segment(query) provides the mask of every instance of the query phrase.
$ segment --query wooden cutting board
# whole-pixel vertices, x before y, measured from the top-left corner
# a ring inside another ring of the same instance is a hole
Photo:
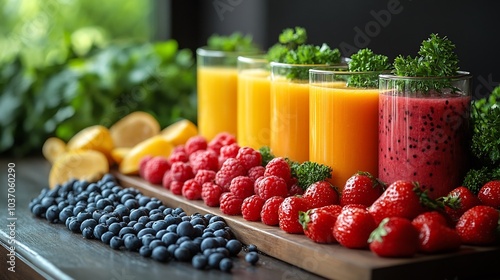
[[[128,176],[115,172],[117,178],[123,187],[134,187],[146,195],[157,198],[170,207],[181,207],[189,214],[198,213],[210,213],[224,217],[226,221],[240,241],[246,244],[255,244],[259,250],[264,253],[313,273],[331,279],[461,279],[469,277],[476,278],[481,273],[490,277],[496,275],[500,278],[496,263],[500,258],[500,247],[485,247],[463,246],[458,252],[432,255],[418,255],[412,258],[381,258],[376,256],[368,250],[354,250],[345,248],[337,244],[316,244],[303,235],[293,234],[288,234],[276,227],[268,226],[260,222],[250,222],[245,220],[240,216],[229,216],[222,213],[218,207],[208,207],[200,200],[196,201],[188,200],[181,196],[174,194],[158,185],[153,185],[136,176]]]

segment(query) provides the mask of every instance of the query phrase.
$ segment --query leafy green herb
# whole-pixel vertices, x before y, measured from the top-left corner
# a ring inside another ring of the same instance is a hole
[[[473,168],[468,171],[464,179],[463,185],[469,189],[475,194],[477,194],[483,185],[490,181],[496,180],[500,180],[500,167],[494,168],[487,166],[483,166],[478,168]]]
[[[302,163],[293,162],[289,162],[290,167],[292,171],[292,176],[296,177],[298,186],[305,190],[311,185],[316,182],[325,180],[331,178],[332,168],[326,165],[321,164],[314,162],[306,161]]]
[[[262,157],[262,166],[264,166],[264,167],[275,157],[272,153],[269,146],[264,146],[259,148],[259,151]]]
[[[378,88],[378,76],[381,72],[386,71],[391,69],[391,65],[387,56],[379,54],[375,54],[372,50],[368,49],[360,49],[357,53],[352,55],[349,64],[349,72],[376,72],[374,73],[361,74],[357,75],[356,74],[349,76],[347,84],[349,87],[368,88]]]
[[[233,52],[244,51],[256,51],[260,48],[253,42],[253,39],[251,35],[247,35],[243,36],[240,32],[235,32],[230,35],[226,36],[227,35],[222,35],[214,34],[209,37],[206,45],[212,49],[223,51]]]
[[[336,48],[332,49],[326,44],[319,46],[308,44],[306,44],[307,38],[307,34],[305,29],[300,27],[296,27],[295,30],[291,29],[286,29],[279,35],[279,43],[270,48],[267,56],[269,61],[291,64],[307,65],[310,64],[324,64],[328,65],[340,63],[341,59],[340,51]],[[293,68],[289,70],[286,76],[289,79],[308,80],[309,76],[309,68],[306,67],[302,68]]]
[[[400,55],[395,58],[394,63],[395,75],[399,76],[414,77],[443,77],[454,76],[459,69],[458,64],[459,60],[455,52],[455,45],[446,37],[440,37],[436,34],[431,34],[427,40],[423,41],[418,52],[419,56],[415,57],[408,56],[406,57]],[[433,80],[431,79],[427,81],[421,81],[413,83],[407,89],[403,82],[398,85],[406,90],[414,92],[418,91],[424,93],[434,90],[440,93],[442,89],[451,87],[451,81],[447,79],[443,79]]]

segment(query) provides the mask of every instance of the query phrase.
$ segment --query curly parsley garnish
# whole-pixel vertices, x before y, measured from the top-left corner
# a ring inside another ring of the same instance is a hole
[[[348,79],[347,86],[351,87],[368,88],[378,88],[378,75],[383,72],[391,69],[391,65],[387,56],[379,54],[375,54],[372,50],[368,49],[360,49],[357,53],[352,55],[349,64],[349,72],[373,72],[375,73],[359,74],[360,75],[352,74]]]

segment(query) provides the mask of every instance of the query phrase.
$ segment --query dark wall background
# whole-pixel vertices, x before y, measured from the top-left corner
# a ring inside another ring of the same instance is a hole
[[[456,44],[461,69],[473,73],[473,95],[477,98],[487,95],[500,81],[500,2],[492,0],[468,0],[464,1],[424,0],[317,0],[310,1],[290,0],[187,0],[179,1],[171,0],[171,37],[179,41],[180,46],[193,49],[205,44],[208,37],[213,33],[229,34],[235,31],[253,35],[255,41],[265,49],[275,43],[282,30],[288,27],[301,26],[307,29],[310,43],[317,44],[326,43],[341,50],[346,57],[360,48],[368,47],[376,52],[388,55],[391,59],[400,54],[413,56],[417,54],[420,43],[433,32],[449,38]]]

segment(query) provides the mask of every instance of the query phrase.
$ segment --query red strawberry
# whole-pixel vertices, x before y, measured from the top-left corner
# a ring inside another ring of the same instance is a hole
[[[257,195],[253,195],[244,199],[241,208],[242,215],[245,220],[250,221],[259,221],[260,219],[260,214],[262,210],[265,200],[260,197]]]
[[[496,180],[488,182],[482,186],[478,193],[478,197],[482,204],[485,205],[498,209],[500,208],[500,180]]]
[[[182,188],[182,195],[189,200],[197,200],[201,199],[202,189],[202,185],[200,185],[197,181],[193,179],[188,179],[190,180],[185,181]]]
[[[276,157],[267,163],[265,170],[264,176],[270,176],[272,175],[277,176],[284,179],[287,184],[288,185],[291,181],[291,170],[289,165],[285,159],[281,157]]]
[[[454,223],[456,223],[462,214],[469,209],[481,203],[477,197],[471,191],[471,190],[463,186],[461,186],[452,190],[447,196],[442,198],[445,205],[445,211]]]
[[[362,204],[367,207],[369,206],[382,195],[385,185],[368,172],[358,172],[352,176],[347,180],[342,192],[340,199],[340,205],[344,206],[350,204]]]
[[[264,224],[272,226],[277,226],[279,223],[279,218],[278,211],[281,204],[284,200],[284,197],[278,196],[273,196],[265,201],[260,214],[261,216],[261,220]]]
[[[241,147],[238,151],[236,158],[239,159],[247,171],[251,168],[257,166],[261,166],[262,162],[262,157],[259,151],[257,151],[250,147]]]
[[[243,201],[244,200],[235,196],[232,193],[228,192],[224,192],[220,197],[220,209],[224,214],[231,215],[242,215],[241,208]]]
[[[235,136],[231,134],[226,132],[222,132],[218,134],[208,143],[208,149],[209,149],[219,154],[222,147],[225,146],[230,145],[236,142]]]
[[[146,162],[144,168],[144,179],[148,181],[149,183],[154,184],[161,184],[164,174],[170,169],[170,165],[168,161],[165,157],[159,156],[155,156]]]
[[[235,177],[242,176],[246,175],[246,171],[240,161],[234,158],[228,158],[224,163],[221,168],[216,174],[215,182],[222,187],[227,191],[229,191],[229,187],[231,182]]]
[[[202,185],[202,190],[201,197],[205,204],[210,207],[216,207],[220,205],[220,196],[222,195],[223,191],[222,187],[212,182],[207,182]]]
[[[250,177],[253,181],[257,180],[257,178],[261,177],[264,175],[265,169],[263,166],[257,166],[250,168],[248,171],[248,177]]]
[[[498,241],[498,228],[500,215],[498,210],[492,207],[484,205],[478,205],[466,211],[459,219],[455,227],[460,237],[463,244],[476,245],[490,245]]]
[[[239,176],[231,180],[231,182],[229,188],[230,192],[231,192],[236,196],[240,198],[244,199],[250,196],[254,195],[254,181],[250,178],[246,176]]]
[[[184,147],[186,152],[188,156],[195,152],[199,150],[206,150],[207,148],[207,141],[204,137],[200,135],[195,135],[197,136],[190,137],[186,142]]]
[[[217,171],[219,166],[218,160],[218,156],[213,152],[208,150],[199,150],[192,154],[191,153],[190,159],[189,161],[195,174],[200,170],[210,170]]]
[[[436,211],[432,211],[428,212],[424,212],[412,220],[412,224],[419,231],[419,252],[428,253],[436,253],[457,250],[461,245],[460,237],[456,231],[448,226],[447,219],[440,213]]]
[[[311,208],[318,208],[324,206],[335,204],[339,204],[339,196],[338,192],[335,187],[334,187],[327,181],[320,181],[314,183],[307,188],[303,194],[303,198],[307,200]]]
[[[303,234],[303,230],[302,226],[299,222],[299,211],[306,212],[309,208],[306,200],[299,196],[286,197],[281,204],[278,210],[279,226],[282,230],[288,233],[296,233]]]
[[[333,235],[333,228],[337,218],[341,211],[342,207],[339,205],[331,205],[327,206],[311,209],[305,212],[299,212],[299,221],[303,227],[304,233],[308,238],[317,243],[332,243],[336,241]],[[329,207],[331,206],[336,206],[336,208]]]
[[[363,207],[349,205],[343,207],[341,212],[338,217],[333,228],[333,234],[336,240],[344,247],[354,249],[363,249],[368,248],[368,239],[372,231],[376,228],[376,224],[371,214]]]
[[[199,170],[196,174],[194,178],[194,180],[198,181],[199,184],[202,185],[207,182],[214,182],[216,176],[216,172],[212,170]]]
[[[419,200],[422,200],[430,201],[430,198],[426,197],[426,194],[422,192],[419,186],[412,182],[400,180],[391,184],[384,192],[368,209],[368,210],[373,216],[377,224],[387,217],[403,217],[411,220],[426,210]]]
[[[381,257],[412,257],[418,252],[419,239],[417,230],[408,219],[400,217],[389,217],[383,219],[379,225],[370,235],[368,243],[370,243],[369,247],[372,252]]]
[[[149,160],[153,158],[153,156],[149,155],[144,155],[146,156],[142,157],[139,163],[139,176],[142,178],[144,178],[144,172],[146,164]]]
[[[189,179],[193,178],[194,176],[191,166],[187,163],[183,162],[177,162],[173,163],[170,169],[173,181],[178,181],[182,183]]]
[[[257,194],[266,200],[273,196],[279,196],[286,197],[288,193],[287,186],[285,180],[276,176],[273,175],[269,176],[265,176],[261,179],[256,182],[258,190]]]

